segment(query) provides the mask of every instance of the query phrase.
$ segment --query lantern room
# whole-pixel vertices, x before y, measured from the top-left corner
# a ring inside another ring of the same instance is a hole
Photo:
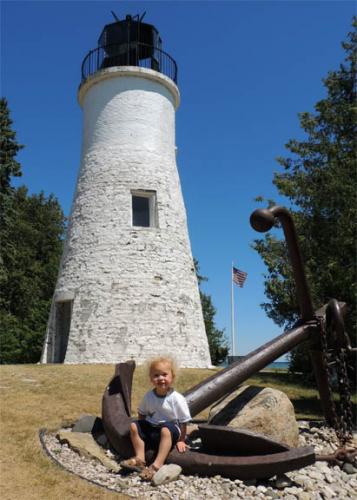
[[[90,76],[100,70],[112,67],[135,66],[146,68],[162,73],[170,78],[177,84],[177,65],[173,58],[168,54],[162,50],[162,41],[158,31],[153,25],[142,22],[145,13],[139,17],[139,15],[133,16],[127,15],[124,20],[119,20],[116,15],[112,13],[116,21],[106,25],[99,36],[97,48],[90,51],[85,58],[82,64],[82,83]]]

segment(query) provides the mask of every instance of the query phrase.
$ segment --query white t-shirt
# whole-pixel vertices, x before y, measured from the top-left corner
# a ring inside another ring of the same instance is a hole
[[[173,389],[170,389],[168,393],[164,396],[158,396],[153,389],[146,393],[138,408],[138,412],[145,417],[147,421],[154,425],[159,425],[165,422],[180,423],[184,423],[191,420],[190,412],[186,401],[183,395],[177,392]]]

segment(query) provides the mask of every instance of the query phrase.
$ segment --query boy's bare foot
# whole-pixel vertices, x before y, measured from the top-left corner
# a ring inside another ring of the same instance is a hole
[[[156,472],[160,469],[152,464],[148,467],[145,467],[142,471],[140,475],[140,478],[145,481],[151,481]]]
[[[132,457],[132,458],[127,459],[120,462],[120,466],[126,469],[138,472],[142,472],[146,467],[146,463],[142,460],[136,457]]]

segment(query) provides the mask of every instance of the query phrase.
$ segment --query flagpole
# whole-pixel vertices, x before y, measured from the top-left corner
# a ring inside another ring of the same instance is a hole
[[[232,356],[237,356],[235,343],[236,343],[235,321],[234,320],[234,283],[238,285],[241,289],[242,288],[247,277],[247,273],[239,269],[234,267],[234,264],[232,260],[232,266],[231,287],[232,285],[231,293],[232,315],[232,327],[231,325],[232,333]]]
[[[232,355],[234,358],[235,354],[235,338],[234,319],[234,292],[233,273],[233,262],[232,260],[231,273],[231,325],[232,345]]]

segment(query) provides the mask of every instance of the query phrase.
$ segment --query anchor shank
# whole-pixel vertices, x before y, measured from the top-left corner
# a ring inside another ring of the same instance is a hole
[[[239,385],[251,376],[308,338],[317,328],[317,323],[313,322],[309,322],[299,326],[282,334],[249,354],[242,360],[234,363],[205,380],[187,391],[184,395],[188,403],[192,417],[196,415],[205,408],[212,404],[220,398],[236,389]]]

